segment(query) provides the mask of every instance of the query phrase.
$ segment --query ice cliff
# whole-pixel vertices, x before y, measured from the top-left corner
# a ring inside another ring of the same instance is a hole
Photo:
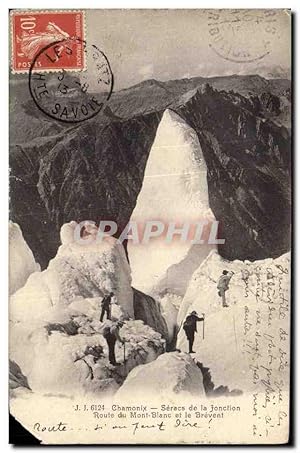
[[[9,291],[11,295],[26,283],[27,279],[32,273],[40,270],[40,265],[36,262],[32,252],[24,239],[21,229],[17,223],[9,222]]]
[[[95,241],[84,244],[76,242],[73,234],[73,242],[68,240],[59,247],[56,257],[52,259],[45,271],[31,274],[25,286],[15,293],[11,301],[11,315],[22,321],[23,314],[28,320],[32,315],[35,319],[37,315],[42,318],[50,307],[65,307],[77,299],[96,298],[103,298],[104,294],[112,291],[115,295],[118,304],[121,308],[125,316],[133,316],[133,296],[131,285],[130,269],[122,246],[113,238],[107,238],[100,242]],[[67,229],[73,229],[75,225],[64,225],[61,236],[65,239]],[[69,230],[70,236],[73,232]]]
[[[272,380],[279,382],[285,373],[285,383],[281,385],[286,387],[288,380],[288,369],[280,374],[283,357],[279,353],[274,358],[272,352],[280,330],[289,332],[289,298],[290,284],[289,280],[290,258],[289,253],[275,259],[260,260],[253,262],[236,260],[231,262],[223,259],[217,252],[212,252],[194,273],[180,307],[177,321],[180,328],[176,347],[184,351],[188,351],[188,344],[182,326],[184,319],[191,311],[196,310],[199,315],[206,313],[204,341],[202,337],[203,322],[198,322],[198,332],[195,336],[195,358],[209,368],[213,382],[216,386],[223,385],[244,391],[266,391],[263,379],[258,382],[253,378],[255,358],[255,341],[259,338],[252,337],[256,330],[260,336],[258,354],[266,354],[265,363],[269,363],[272,370]],[[224,269],[234,272],[226,296],[229,307],[224,309],[217,288],[217,282]],[[286,354],[283,361],[289,360]]]
[[[157,130],[156,135],[147,162],[144,175],[143,184],[130,220],[137,223],[142,229],[148,220],[161,220],[167,228],[170,222],[177,222],[179,228],[185,222],[195,225],[197,221],[213,221],[214,217],[209,207],[207,180],[207,169],[196,132],[174,111],[167,109],[164,113]],[[180,241],[178,236],[174,236],[171,244],[166,242],[166,230],[161,237],[152,239],[146,244],[135,244],[128,240],[128,255],[132,273],[133,286],[142,291],[153,296],[169,291],[179,295],[183,296],[188,282],[193,272],[207,255],[215,247],[210,245],[193,245],[187,241]]]

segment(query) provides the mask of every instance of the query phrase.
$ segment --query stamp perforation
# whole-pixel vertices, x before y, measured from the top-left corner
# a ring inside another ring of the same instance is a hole
[[[28,75],[29,71],[29,68],[21,69],[15,69],[15,60],[14,37],[14,16],[28,14],[55,14],[69,14],[80,13],[82,18],[82,39],[84,40],[86,36],[86,21],[85,10],[81,9],[52,9],[43,10],[26,8],[27,9],[17,9],[9,11],[10,21],[10,47],[11,45],[10,53],[10,70],[12,74],[16,75],[20,74],[24,75],[24,74]],[[69,67],[64,70],[71,72],[83,72],[87,70],[87,62],[85,57],[83,54],[83,68],[73,67]],[[42,68],[38,71],[45,73],[53,73],[61,71],[61,69]]]

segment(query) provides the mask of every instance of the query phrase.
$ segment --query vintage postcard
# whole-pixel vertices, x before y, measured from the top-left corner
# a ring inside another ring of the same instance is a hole
[[[9,307],[10,411],[13,422],[36,441],[45,444],[284,444],[290,440],[291,246],[291,11],[281,9],[173,10],[29,9],[10,11],[9,31],[10,41],[9,78],[10,100],[10,296]],[[11,443],[22,443],[21,437],[12,435]]]

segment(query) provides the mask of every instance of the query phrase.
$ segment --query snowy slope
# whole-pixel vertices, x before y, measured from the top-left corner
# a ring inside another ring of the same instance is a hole
[[[204,395],[204,391],[202,374],[189,354],[177,352],[161,354],[156,360],[146,365],[142,365],[137,367],[130,372],[124,383],[117,392],[115,396],[116,399],[140,398],[144,401],[147,398],[169,398],[175,395],[200,397]]]
[[[11,295],[25,284],[30,274],[40,270],[40,266],[35,260],[32,252],[24,239],[22,232],[19,225],[10,221],[9,224],[9,291]]]
[[[289,275],[284,273],[280,269],[289,269],[290,263],[289,253],[275,259],[269,259],[252,262],[235,261],[231,262],[222,259],[217,252],[212,252],[193,275],[178,314],[178,325],[181,326],[187,314],[195,309],[200,316],[204,311],[206,315],[205,322],[205,337],[203,341],[203,322],[198,322],[198,332],[195,337],[194,350],[196,351],[195,358],[209,368],[215,385],[228,385],[230,389],[236,388],[245,391],[257,390],[264,391],[263,385],[254,383],[252,378],[253,372],[252,366],[257,358],[251,349],[255,343],[255,331],[259,334],[259,354],[268,354],[269,346],[268,339],[273,338],[274,345],[279,348],[278,332],[282,329],[289,333]],[[226,295],[229,307],[223,308],[217,292],[216,283],[224,268],[235,272],[230,283],[230,288]],[[277,348],[273,366],[273,377],[288,383],[288,369],[279,376],[280,354]],[[184,351],[188,351],[188,344],[183,330],[181,329],[178,336],[177,347]],[[266,355],[265,364],[270,359]]]
[[[168,108],[164,113],[158,128],[155,139],[150,152],[145,171],[143,184],[130,220],[138,222],[142,230],[146,220],[159,220],[166,223],[174,221],[179,227],[185,222],[194,222],[206,219],[213,220],[213,215],[209,207],[207,182],[206,175],[207,169],[196,133],[178,114]],[[191,245],[190,242],[182,243],[176,237],[170,244],[166,244],[163,237],[152,239],[146,244],[133,244],[129,240],[128,247],[129,259],[132,271],[133,286],[147,294],[154,296],[167,290],[168,292],[183,295],[190,277],[212,248],[204,245]]]

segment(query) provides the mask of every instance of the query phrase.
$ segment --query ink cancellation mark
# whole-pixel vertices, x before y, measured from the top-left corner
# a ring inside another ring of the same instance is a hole
[[[208,28],[211,41],[208,46],[220,57],[226,60],[238,63],[249,63],[262,59],[272,52],[272,44],[278,35],[277,18],[278,11],[273,10],[216,10],[208,12]]]
[[[81,71],[85,69],[85,65],[84,54],[82,44],[85,37],[85,28],[84,11],[12,11],[10,23],[11,31],[11,68],[13,73],[28,73],[35,55],[49,44],[55,42],[76,37],[81,39],[74,44],[73,52],[63,61],[57,60],[55,64],[51,63],[47,60],[37,62],[39,65],[38,69],[43,72],[52,71],[58,71],[62,69],[76,71]]]
[[[89,45],[84,41],[77,37],[67,39],[52,43],[48,45],[39,51],[32,62],[29,73],[29,89],[34,102],[41,111],[50,117],[62,122],[69,123],[78,123],[96,116],[102,109],[111,96],[113,88],[113,74],[108,60],[104,53],[95,45]],[[87,61],[87,69],[79,73],[75,72],[73,73],[65,70],[65,61],[68,61],[69,56],[73,54],[78,42],[80,42]],[[62,68],[60,71],[41,72],[37,69],[46,65],[53,65],[56,69],[58,65]]]

